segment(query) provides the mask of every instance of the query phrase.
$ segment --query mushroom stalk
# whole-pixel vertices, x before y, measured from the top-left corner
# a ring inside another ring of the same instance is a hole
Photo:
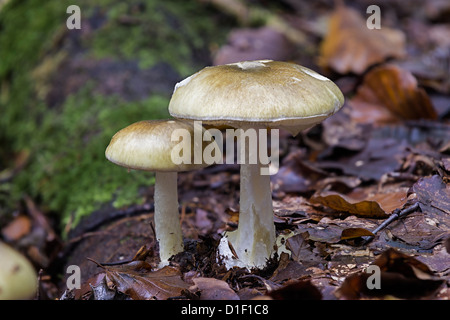
[[[240,205],[239,224],[237,230],[228,234],[228,239],[236,253],[239,260],[243,263],[245,267],[254,268],[252,267],[262,268],[267,264],[267,260],[271,257],[274,252],[275,238],[276,238],[273,213],[272,197],[270,183],[270,175],[262,175],[261,172],[262,165],[260,163],[254,164],[241,164],[240,175]]]
[[[179,209],[177,187],[177,172],[161,172],[159,171],[155,173],[155,180],[154,203],[155,211],[154,215],[156,238],[159,243],[161,266],[167,265],[169,258],[178,253],[183,251],[183,246],[182,231],[179,218]]]

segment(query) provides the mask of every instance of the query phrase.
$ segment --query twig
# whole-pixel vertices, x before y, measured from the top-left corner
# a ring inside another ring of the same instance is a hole
[[[419,204],[419,202],[417,202],[405,209],[401,210],[398,209],[393,212],[389,218],[386,220],[371,232],[375,235],[380,231],[385,228],[394,221],[416,211],[418,209],[420,209]],[[364,241],[365,240],[364,244],[366,244],[375,238],[372,236],[363,237]]]
[[[152,248],[148,249],[146,245],[143,245],[138,251],[132,259],[115,262],[101,262],[101,263],[94,260],[92,258],[86,257],[86,259],[95,263],[100,267],[109,266],[114,266],[127,264],[136,261],[145,261],[145,260],[150,253],[152,253]]]

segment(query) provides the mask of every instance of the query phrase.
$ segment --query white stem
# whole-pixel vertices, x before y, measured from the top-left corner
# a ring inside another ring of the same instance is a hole
[[[174,255],[183,251],[183,243],[182,232],[180,223],[179,210],[177,187],[177,172],[156,172],[155,177],[154,205],[155,209],[154,219],[155,223],[156,238],[159,243],[161,265],[168,264],[168,259]]]
[[[241,164],[240,179],[240,210],[238,230],[229,233],[228,239],[232,245],[239,259],[245,267],[250,267],[263,268],[274,252],[275,240],[276,236],[273,215],[273,209],[270,182],[270,175],[260,175],[261,164],[247,164]]]

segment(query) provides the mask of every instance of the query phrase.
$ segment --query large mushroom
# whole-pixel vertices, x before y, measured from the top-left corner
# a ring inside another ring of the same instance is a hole
[[[204,131],[203,126],[198,128],[191,123],[177,120],[148,120],[134,123],[121,130],[114,135],[105,152],[106,158],[116,164],[131,169],[155,172],[154,207],[154,215],[156,238],[159,243],[160,263],[161,267],[168,264],[169,258],[183,250],[183,240],[179,217],[179,208],[177,186],[178,172],[203,168],[211,164],[194,158],[195,152],[203,150],[203,142],[201,138]],[[200,135],[200,139],[194,139],[195,135]]]
[[[333,82],[312,70],[296,64],[269,60],[259,60],[257,61],[247,61],[205,68],[176,84],[169,106],[169,112],[174,118],[200,120],[205,124],[221,126],[226,125],[241,129],[283,128],[295,136],[301,131],[316,125],[339,110],[344,101],[343,94]],[[225,260],[226,267],[238,266],[250,268],[263,268],[274,253],[276,234],[273,219],[273,210],[269,174],[261,174],[262,163],[246,163],[241,164],[240,179],[240,211],[238,229],[225,235],[234,249],[238,259]],[[223,242],[219,249],[226,259],[228,244]],[[256,143],[248,152],[255,152]]]

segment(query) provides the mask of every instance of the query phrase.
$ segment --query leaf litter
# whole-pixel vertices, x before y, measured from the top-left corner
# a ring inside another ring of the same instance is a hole
[[[84,284],[82,292],[71,297],[77,299],[209,299],[449,299],[450,231],[450,104],[448,99],[436,100],[436,91],[446,97],[447,81],[436,68],[423,72],[424,58],[410,53],[425,42],[433,51],[441,47],[439,42],[428,43],[426,39],[410,41],[413,30],[402,25],[399,20],[390,21],[393,27],[373,32],[366,29],[365,20],[356,10],[342,5],[330,10],[328,29],[320,40],[320,60],[316,68],[340,84],[346,96],[346,104],[338,113],[318,126],[294,138],[281,134],[284,139],[280,170],[272,179],[276,233],[282,236],[286,249],[263,270],[225,269],[218,261],[215,250],[220,232],[237,228],[239,203],[239,172],[236,166],[218,165],[205,169],[179,175],[182,226],[185,237],[185,252],[175,256],[168,267],[156,270],[158,247],[153,235],[135,238],[134,251],[127,251],[131,258],[144,243],[152,245],[152,252],[144,258],[127,262],[120,266],[101,265]],[[302,33],[312,32],[299,9],[295,18],[286,19],[283,32],[293,28]],[[376,265],[381,271],[381,290],[370,290],[367,285],[370,274],[367,269]],[[96,252],[95,259],[113,261],[125,255],[118,252]],[[114,239],[130,235],[130,230],[123,230],[123,224],[117,224],[110,231]],[[78,250],[87,248],[80,245],[68,265],[86,258]],[[403,212],[411,208],[407,215],[399,216],[381,229],[382,223],[395,214]],[[426,20],[420,27],[424,33],[435,25]],[[149,208],[146,221],[151,221],[153,210]],[[302,65],[302,58],[292,59]],[[313,37],[322,34],[316,30]],[[252,39],[259,36],[251,32]]]

